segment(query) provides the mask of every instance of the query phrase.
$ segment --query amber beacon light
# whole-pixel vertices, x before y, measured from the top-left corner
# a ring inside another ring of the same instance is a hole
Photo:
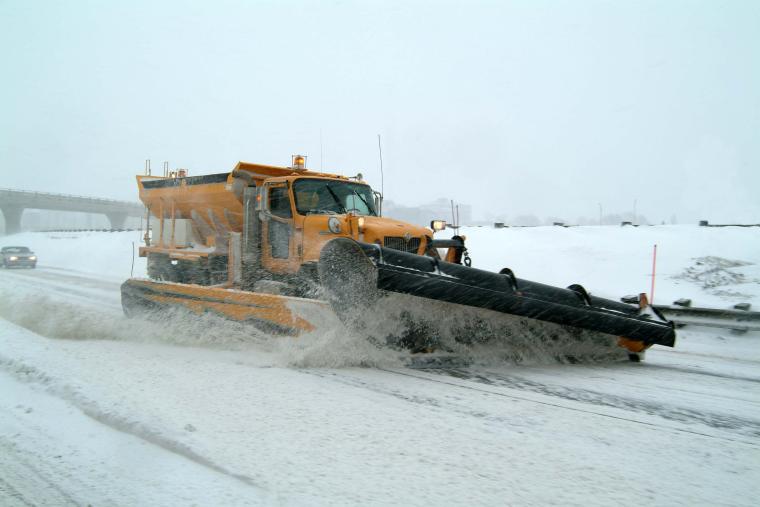
[[[305,170],[305,165],[306,157],[302,155],[293,155],[292,158],[292,165],[293,169],[300,170]]]

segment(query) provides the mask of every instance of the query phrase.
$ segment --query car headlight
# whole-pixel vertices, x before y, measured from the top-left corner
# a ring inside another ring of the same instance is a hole
[[[16,256],[13,256],[9,257],[10,262],[11,261],[15,261],[18,260],[18,257]]]
[[[35,256],[31,256],[30,255],[29,260],[37,260],[37,257]]]

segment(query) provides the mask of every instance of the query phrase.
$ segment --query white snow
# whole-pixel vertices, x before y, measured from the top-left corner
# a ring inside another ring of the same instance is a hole
[[[473,259],[473,266],[493,271],[506,267],[512,268],[517,277],[564,287],[577,282],[596,295],[616,299],[627,294],[650,293],[654,245],[657,244],[657,256],[654,303],[669,304],[682,297],[691,297],[694,306],[728,307],[737,302],[747,301],[760,306],[760,228],[724,227],[705,227],[681,225],[659,226],[608,226],[511,228],[464,227],[459,232],[467,237],[466,243]],[[688,269],[694,267],[698,259],[709,256],[747,263],[741,266],[727,268],[727,272],[741,274],[747,283],[727,283],[704,291],[699,283],[680,277]]]
[[[132,233],[29,233],[3,238],[0,243],[30,245],[40,257],[39,270],[0,270],[0,505],[472,505],[613,505],[755,505],[760,489],[760,334],[682,330],[675,349],[655,347],[643,363],[521,366],[488,362],[437,370],[403,368],[393,354],[358,343],[336,327],[297,339],[274,337],[220,321],[146,323],[121,317],[118,288],[130,270]],[[678,297],[690,297],[699,305],[729,306],[742,300],[758,304],[759,231],[670,226],[633,229],[608,227],[507,229],[470,228],[464,231],[476,267],[495,270],[509,265],[519,277],[562,286],[578,282],[597,295],[612,297],[649,290],[652,244],[659,244],[656,299],[665,304]],[[689,280],[671,278],[693,265],[692,258],[713,256],[752,264],[728,268],[744,275],[742,283],[721,286],[722,295]]]
[[[0,237],[0,246],[20,245],[27,246],[37,254],[39,267],[72,270],[89,274],[95,274],[102,278],[111,280],[122,281],[130,277],[130,272],[135,277],[146,277],[146,259],[139,257],[138,250],[142,243],[142,233],[137,231],[115,232],[81,231],[83,232],[29,232]],[[134,268],[131,266],[134,257]]]

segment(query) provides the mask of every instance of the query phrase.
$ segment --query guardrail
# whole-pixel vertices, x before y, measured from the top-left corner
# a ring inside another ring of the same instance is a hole
[[[727,329],[735,332],[760,331],[760,312],[741,310],[684,307],[672,305],[654,305],[667,319],[672,321],[678,327],[688,326],[686,325]]]
[[[81,228],[77,229],[73,228],[67,228],[65,229],[49,229],[29,231],[27,232],[38,233],[63,232],[110,232],[140,232],[145,229],[135,228]]]

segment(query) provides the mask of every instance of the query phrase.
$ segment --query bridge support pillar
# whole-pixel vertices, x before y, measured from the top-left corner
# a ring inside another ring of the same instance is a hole
[[[12,206],[5,206],[0,209],[2,212],[5,222],[5,235],[15,234],[21,232],[21,217],[25,208]]]
[[[109,221],[112,229],[120,229],[124,228],[127,216],[128,216],[126,212],[113,212],[105,214]]]

